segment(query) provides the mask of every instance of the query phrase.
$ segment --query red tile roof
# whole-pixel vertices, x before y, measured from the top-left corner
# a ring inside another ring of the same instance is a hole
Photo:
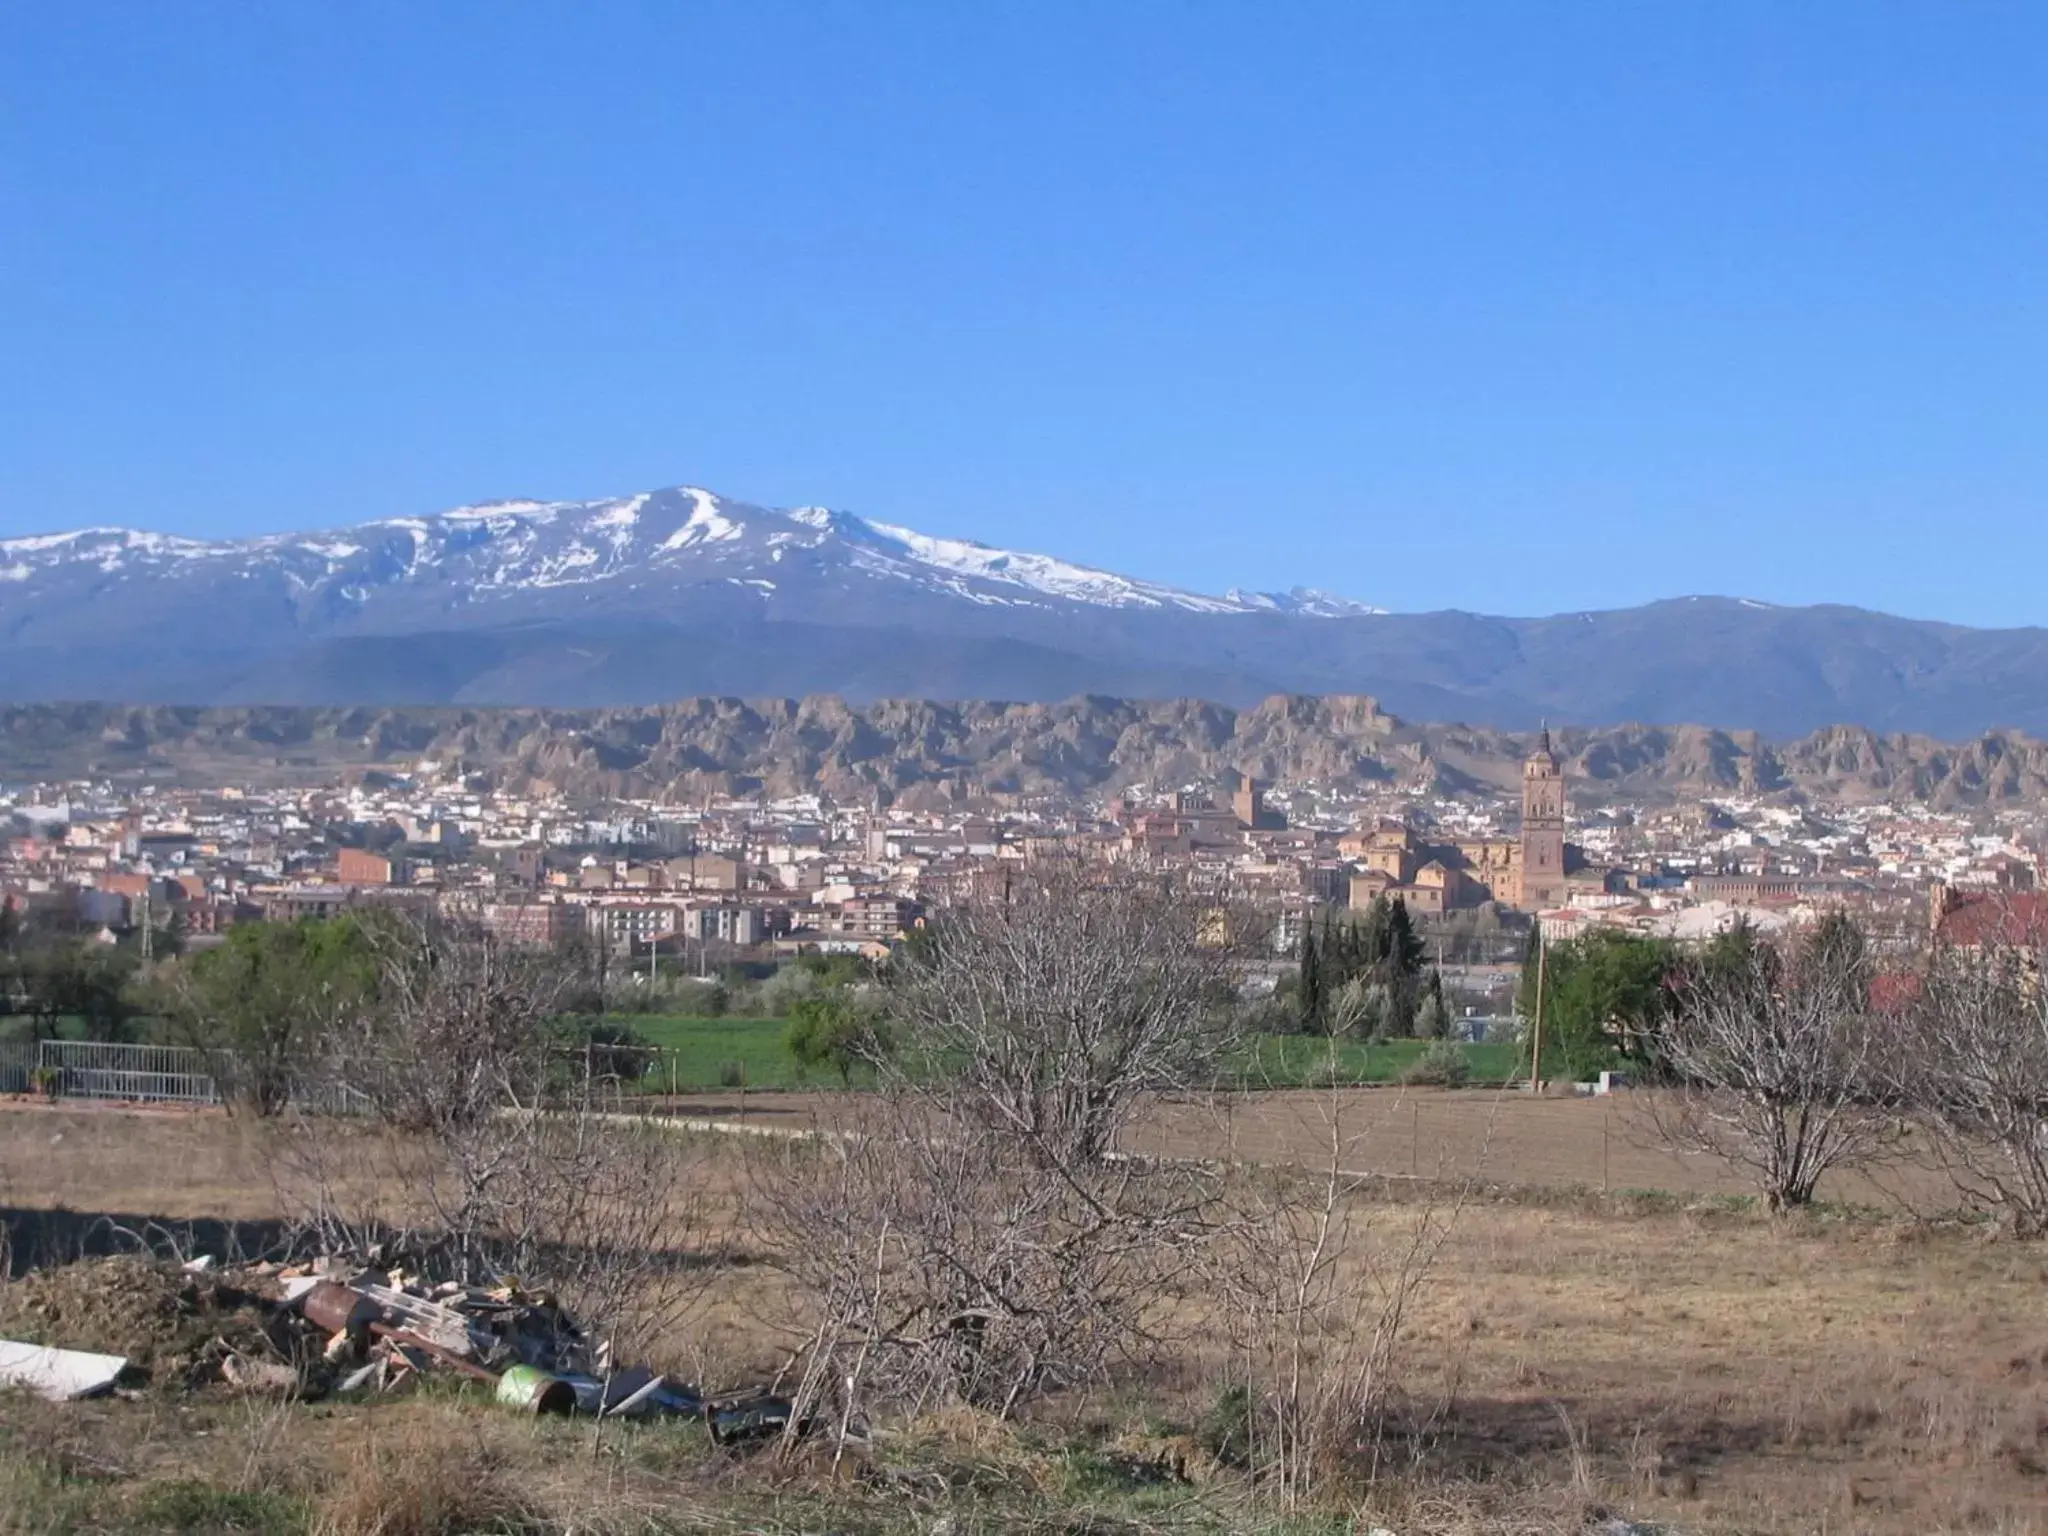
[[[2048,946],[2048,892],[1988,892],[1952,895],[1935,929],[1938,942],[1965,948],[1993,946]]]

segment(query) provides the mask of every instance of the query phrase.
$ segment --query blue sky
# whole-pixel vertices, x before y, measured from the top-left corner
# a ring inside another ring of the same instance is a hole
[[[328,525],[503,496],[588,497],[688,481],[768,504],[815,502],[1198,587],[1318,585],[1395,607],[1545,613],[1707,591],[2000,624],[2048,622],[2048,7],[2037,3],[1140,3],[476,3],[94,4],[0,8],[0,534],[115,522],[207,536]]]

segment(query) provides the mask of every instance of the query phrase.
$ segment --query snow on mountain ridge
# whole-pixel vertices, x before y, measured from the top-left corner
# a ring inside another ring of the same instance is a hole
[[[1271,612],[1331,616],[1378,612],[1364,605],[1298,587],[1292,594],[1202,594],[1032,553],[939,536],[814,505],[778,511],[733,503],[699,487],[682,486],[617,498],[551,502],[520,498],[471,504],[433,515],[389,517],[340,528],[209,541],[109,526],[0,540],[0,571],[12,587],[89,564],[108,577],[168,573],[170,562],[275,568],[295,591],[320,586],[348,604],[363,603],[374,588],[437,581],[495,594],[595,583],[651,571],[708,566],[707,578],[736,580],[719,569],[761,561],[780,563],[793,549],[983,604],[1040,606],[1049,603],[1218,614]]]
[[[220,546],[205,541],[148,531],[109,526],[94,526],[64,532],[0,539],[0,550],[10,554],[46,553],[58,550],[72,550],[74,558],[103,558],[110,552],[128,551],[184,557],[205,555]]]
[[[1033,553],[1012,551],[965,540],[932,537],[900,526],[862,520],[865,527],[900,549],[900,558],[979,580],[1019,586],[1053,596],[1106,606],[1184,607],[1195,611],[1232,612],[1232,602],[1157,585]]]
[[[1346,617],[1385,615],[1388,610],[1313,588],[1298,585],[1285,592],[1247,592],[1233,587],[1226,595],[1233,603],[1266,611],[1313,617]]]
[[[721,511],[719,498],[711,493],[693,488],[685,488],[684,494],[690,497],[693,505],[688,518],[657,547],[662,551],[685,549],[695,544],[726,542],[744,537],[744,528]]]

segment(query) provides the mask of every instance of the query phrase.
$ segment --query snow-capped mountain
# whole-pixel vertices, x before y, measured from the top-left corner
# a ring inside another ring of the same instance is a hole
[[[1388,614],[1322,591],[1196,593],[1035,553],[997,549],[819,508],[773,511],[686,487],[591,502],[490,502],[432,516],[384,518],[330,531],[213,542],[112,527],[0,540],[0,704],[71,700],[164,703],[635,705],[700,696],[1056,700],[1083,694],[1248,704],[1274,693],[1369,694],[1404,718],[1525,729],[1541,718],[1582,724],[1710,722],[1792,737],[1837,722],[1956,738],[1999,725],[2048,732],[2048,631],[1978,631],[1834,607],[1782,608],[1715,596],[1544,618],[1494,618],[1466,613]],[[249,727],[289,758],[298,725],[265,715]],[[1031,753],[1118,753],[1117,741],[1035,742]]]
[[[0,540],[0,592],[0,612],[22,599],[59,589],[105,596],[135,584],[210,582],[223,576],[272,588],[304,619],[324,626],[375,623],[380,609],[396,606],[413,617],[421,597],[443,610],[506,606],[510,600],[570,592],[641,607],[640,598],[720,581],[766,601],[789,585],[809,590],[828,575],[897,583],[983,605],[1057,609],[1066,605],[1215,614],[1266,612],[1349,617],[1379,610],[1311,590],[1208,596],[1031,553],[939,537],[817,506],[780,511],[734,502],[694,486],[581,502],[504,501],[468,506],[434,516],[389,518],[334,531],[209,542],[115,527]]]

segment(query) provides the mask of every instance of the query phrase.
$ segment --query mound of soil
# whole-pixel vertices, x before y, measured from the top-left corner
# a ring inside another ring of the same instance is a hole
[[[39,1270],[0,1288],[0,1336],[44,1345],[124,1356],[153,1386],[194,1387],[220,1380],[220,1364],[229,1354],[294,1362],[305,1347],[293,1322],[266,1299],[235,1284],[232,1276],[186,1273],[177,1267],[137,1258],[112,1257]]]

